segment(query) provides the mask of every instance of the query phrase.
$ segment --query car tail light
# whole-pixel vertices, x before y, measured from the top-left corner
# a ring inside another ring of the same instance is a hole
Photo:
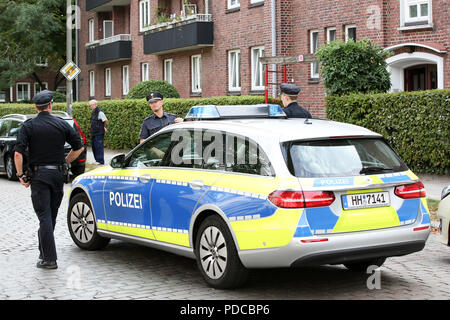
[[[334,193],[329,191],[286,191],[278,190],[271,193],[268,198],[272,203],[278,207],[285,208],[305,208],[316,207],[329,206],[334,202],[335,198]]]
[[[397,186],[395,189],[394,193],[399,197],[405,199],[409,199],[416,198],[425,197],[426,195],[425,189],[421,181],[415,183]]]

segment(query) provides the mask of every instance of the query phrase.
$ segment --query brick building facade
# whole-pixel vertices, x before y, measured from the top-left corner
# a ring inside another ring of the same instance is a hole
[[[326,41],[368,38],[394,53],[387,60],[391,74],[392,86],[391,91],[416,90],[450,87],[450,61],[448,57],[450,46],[449,2],[444,0],[371,0],[340,1],[318,0],[314,1],[298,0],[227,0],[223,1],[201,0],[88,0],[79,2],[81,13],[81,29],[79,33],[79,64],[82,71],[79,77],[79,100],[123,98],[131,87],[143,80],[166,80],[172,83],[183,98],[204,96],[264,94],[264,68],[256,60],[261,56],[280,56],[312,53]],[[314,116],[324,116],[324,100],[325,90],[318,74],[318,67],[312,64],[288,65],[288,81],[294,81],[302,90],[300,96],[301,104],[309,109]]]

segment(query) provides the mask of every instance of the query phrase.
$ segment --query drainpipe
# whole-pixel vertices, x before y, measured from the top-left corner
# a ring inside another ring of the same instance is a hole
[[[276,0],[271,0],[271,32],[272,52],[272,57],[276,56],[277,52],[277,48],[276,41],[277,40],[276,35]],[[276,83],[277,78],[277,74],[276,73],[272,73],[272,83]],[[272,92],[272,97],[276,97],[277,88],[273,85]],[[271,68],[273,69],[271,70],[276,70],[276,64],[273,64]]]

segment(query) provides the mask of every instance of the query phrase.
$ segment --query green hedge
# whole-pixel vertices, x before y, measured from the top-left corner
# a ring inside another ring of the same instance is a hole
[[[139,131],[143,120],[153,113],[145,99],[125,99],[123,100],[110,100],[98,101],[100,107],[105,113],[109,121],[107,126],[108,132],[105,136],[105,147],[118,150],[124,149],[126,150],[131,149],[137,145],[139,141]],[[182,99],[170,98],[164,99],[164,111],[175,114],[181,117],[185,117],[190,108],[195,105],[233,105],[242,104],[244,105],[264,103],[264,96],[226,96],[224,97],[198,98],[192,99]],[[73,104],[73,114],[88,139],[88,145],[91,141],[90,136],[90,119],[91,111],[88,102],[77,102]],[[15,113],[28,114],[37,112],[33,105],[21,104],[0,104],[0,116],[11,113]],[[56,110],[66,110],[66,103],[55,103],[53,107]],[[279,103],[275,100],[271,100],[271,103]]]
[[[365,127],[383,135],[390,145],[394,148],[413,171],[421,173],[450,174],[450,89],[438,90],[380,94],[352,94],[344,96],[327,96],[326,101],[326,111],[328,119],[350,123]]]

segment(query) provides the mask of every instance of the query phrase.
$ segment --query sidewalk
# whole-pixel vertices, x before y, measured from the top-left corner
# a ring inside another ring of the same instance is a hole
[[[427,198],[435,200],[440,200],[442,189],[450,184],[450,176],[442,176],[426,174],[418,175],[425,187],[427,195]],[[105,157],[105,164],[109,164],[114,155],[122,153],[127,153],[131,150],[113,150],[105,149],[104,155]],[[88,146],[87,159],[87,163],[91,164],[96,163],[93,156],[92,149]]]

